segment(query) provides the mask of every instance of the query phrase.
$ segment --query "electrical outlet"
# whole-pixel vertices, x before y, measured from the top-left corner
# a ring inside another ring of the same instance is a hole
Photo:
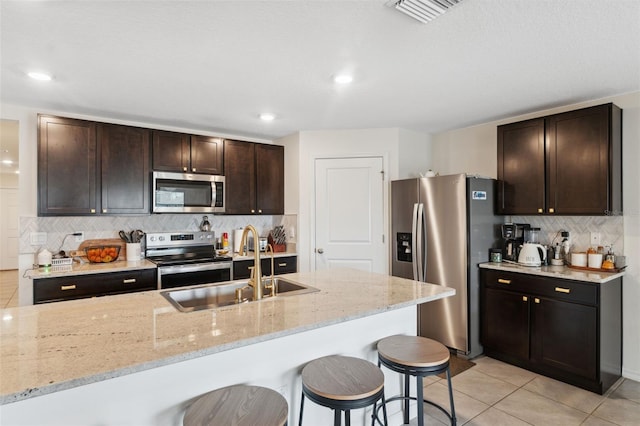
[[[31,232],[30,235],[30,245],[35,246],[41,245],[45,245],[47,242],[47,233],[45,232]]]
[[[81,234],[79,235],[75,235],[75,242],[80,242],[84,241],[84,233],[82,231],[78,231],[73,234]]]
[[[601,239],[600,233],[598,232],[591,232],[590,235],[590,245],[595,246],[596,246],[600,245]]]

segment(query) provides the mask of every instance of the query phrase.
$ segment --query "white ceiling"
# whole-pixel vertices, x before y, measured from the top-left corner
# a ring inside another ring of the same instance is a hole
[[[4,103],[103,117],[272,140],[301,130],[394,127],[434,133],[562,105],[640,90],[640,0],[466,0],[438,19],[424,25],[389,7],[387,0],[209,1],[1,1],[1,63],[0,100]],[[33,68],[52,72],[55,80],[45,84],[27,79],[25,73]],[[347,87],[335,87],[331,76],[344,70],[353,73],[356,81]],[[272,123],[262,122],[256,117],[265,110],[278,115]]]

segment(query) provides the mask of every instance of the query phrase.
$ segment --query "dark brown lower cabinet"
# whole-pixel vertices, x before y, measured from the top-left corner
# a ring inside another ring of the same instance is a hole
[[[297,272],[297,256],[286,256],[282,257],[274,257],[274,275]],[[252,260],[233,261],[233,279],[246,279],[250,278],[250,270],[249,268],[253,266],[254,261]],[[263,275],[271,275],[271,257],[261,254],[261,269]]]
[[[52,278],[34,279],[33,286],[34,304],[44,303],[126,293],[140,291],[153,290],[157,289],[156,269],[147,269],[143,270],[137,270],[99,274],[78,275]]]
[[[486,355],[603,395],[621,376],[622,350],[622,279],[618,278],[604,284],[565,280],[526,274],[481,269],[481,341]]]

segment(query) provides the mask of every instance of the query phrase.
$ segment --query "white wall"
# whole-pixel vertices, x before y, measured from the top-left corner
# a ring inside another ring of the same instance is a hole
[[[636,308],[640,297],[640,194],[640,135],[640,92],[636,92],[537,112],[438,134],[432,136],[431,158],[436,170],[443,174],[469,172],[497,178],[497,126],[503,124],[566,111],[589,106],[612,102],[623,109],[623,174],[624,246],[623,251],[627,258],[628,267],[623,282],[623,376],[640,381],[640,311]]]
[[[423,134],[395,128],[385,128],[383,129],[362,129],[305,131],[275,141],[285,146],[285,151],[290,150],[296,154],[285,158],[285,181],[295,178],[298,182],[298,194],[290,194],[287,189],[294,189],[293,185],[285,187],[285,200],[293,200],[299,197],[297,209],[298,215],[298,234],[297,239],[300,271],[312,270],[315,239],[313,226],[314,214],[314,167],[316,158],[325,158],[379,156],[383,158],[386,182],[396,179],[417,176],[419,172],[427,170],[428,146],[429,137]],[[385,211],[388,211],[388,185],[385,185]],[[389,230],[388,215],[385,215],[385,229]],[[288,205],[286,212],[292,211],[297,207]]]

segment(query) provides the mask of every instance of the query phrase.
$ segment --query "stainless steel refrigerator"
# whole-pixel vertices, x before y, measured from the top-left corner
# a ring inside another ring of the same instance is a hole
[[[435,177],[400,180],[391,182],[392,228],[392,275],[455,288],[457,295],[418,306],[418,333],[422,336],[432,338],[455,350],[461,355],[471,358],[483,353],[479,340],[479,263],[488,261],[490,248],[499,247],[499,224],[503,222],[500,217],[494,215],[494,180],[458,174]]]

